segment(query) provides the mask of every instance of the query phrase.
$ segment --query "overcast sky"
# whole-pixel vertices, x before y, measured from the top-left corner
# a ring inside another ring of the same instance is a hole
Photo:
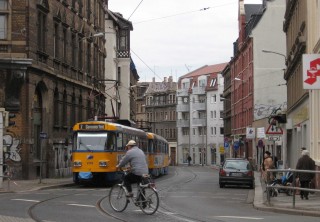
[[[109,9],[114,12],[119,12],[133,23],[133,30],[131,33],[131,56],[136,66],[141,81],[152,81],[153,76],[159,83],[165,77],[172,76],[175,82],[181,76],[191,71],[206,65],[211,65],[220,63],[229,62],[233,52],[233,43],[238,37],[238,0],[109,0]],[[246,4],[261,3],[261,0],[245,0]]]

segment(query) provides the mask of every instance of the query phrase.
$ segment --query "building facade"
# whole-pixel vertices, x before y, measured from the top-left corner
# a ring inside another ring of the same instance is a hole
[[[145,107],[146,119],[150,124],[151,132],[159,135],[165,138],[169,143],[169,150],[171,158],[171,163],[174,164],[176,163],[177,144],[176,121],[176,97],[177,83],[173,81],[172,75],[168,78],[164,77],[164,81],[160,82],[156,82],[154,77],[152,82],[149,83],[148,87],[145,92]]]
[[[202,67],[179,78],[177,94],[177,114],[178,158],[178,164],[184,164],[188,163],[187,158],[190,155],[192,159],[192,163],[198,165],[210,165],[219,164],[224,157],[224,149],[223,110],[223,103],[221,99],[224,81],[222,75],[220,74],[227,64],[223,64],[220,64]]]
[[[106,105],[106,111],[107,117],[111,118],[131,120],[135,120],[135,107],[134,90],[132,90],[132,86],[136,86],[139,78],[135,65],[130,55],[130,33],[133,29],[132,23],[124,18],[120,13],[107,10],[105,25],[106,29],[105,35],[107,40],[106,45],[106,50],[108,55],[105,61],[106,67],[105,75],[106,93],[107,98]]]
[[[300,156],[300,147],[306,147],[310,152],[310,156],[316,161],[317,169],[319,171],[320,161],[320,147],[318,142],[320,137],[319,124],[320,117],[319,104],[320,96],[319,89],[310,90],[304,88],[303,75],[303,54],[316,54],[320,59],[320,30],[319,26],[320,10],[320,0],[313,1],[287,0],[286,5],[285,20],[283,25],[283,29],[286,34],[287,50],[287,69],[284,76],[287,82],[288,106],[287,114],[288,124],[288,163],[289,167],[295,167],[297,161]],[[317,175],[316,186],[320,188],[320,175]]]
[[[0,75],[2,79],[0,89],[0,106],[15,115],[15,124],[5,129],[4,140],[5,162],[10,168],[13,178],[30,179],[71,175],[70,156],[70,146],[72,134],[72,127],[74,123],[92,118],[103,113],[105,109],[105,83],[96,80],[103,79],[105,51],[103,38],[95,38],[96,34],[104,31],[104,2],[100,0],[90,1],[54,0],[50,1],[46,0],[14,1],[8,0],[1,3],[4,21],[0,38],[1,45],[0,56]]]

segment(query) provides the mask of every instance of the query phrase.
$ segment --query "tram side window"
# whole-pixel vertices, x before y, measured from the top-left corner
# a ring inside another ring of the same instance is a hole
[[[121,134],[123,135],[123,147],[121,149],[122,151],[130,139],[130,137],[125,133]]]
[[[108,150],[109,150],[113,151],[115,147],[115,133],[108,133],[108,135],[105,149]]]
[[[144,139],[141,139],[141,149],[145,152],[147,152],[147,143],[146,139],[142,138]]]
[[[123,142],[123,134],[121,133],[117,133],[117,150],[123,150],[124,147]]]
[[[153,140],[148,140],[148,153],[152,153],[153,151]]]

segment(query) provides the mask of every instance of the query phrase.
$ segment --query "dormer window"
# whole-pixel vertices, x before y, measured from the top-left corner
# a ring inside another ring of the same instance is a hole
[[[215,78],[213,79],[212,79],[210,83],[210,87],[214,87],[216,83],[217,79]]]
[[[120,30],[119,35],[120,35],[119,38],[119,49],[122,50],[128,50],[129,46],[128,45],[129,41],[128,40],[128,33],[130,33],[126,30]]]

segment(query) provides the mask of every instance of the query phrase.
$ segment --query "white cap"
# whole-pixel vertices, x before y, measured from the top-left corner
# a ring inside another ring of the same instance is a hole
[[[126,146],[135,146],[136,144],[136,143],[134,140],[130,140]]]

